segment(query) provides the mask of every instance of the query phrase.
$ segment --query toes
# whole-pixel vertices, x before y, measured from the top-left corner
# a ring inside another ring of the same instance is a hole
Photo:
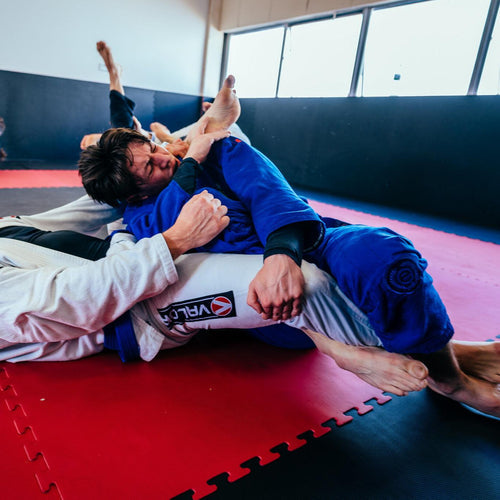
[[[235,77],[232,75],[228,75],[225,80],[223,85],[224,87],[232,89],[234,87],[235,81]]]
[[[395,395],[403,397],[408,395],[408,391],[402,390],[401,388],[394,386],[390,386],[386,389],[383,389],[387,392],[389,392]]]
[[[428,377],[428,369],[423,363],[415,361],[416,362],[411,362],[408,368],[408,373],[414,377],[419,379],[422,380]]]

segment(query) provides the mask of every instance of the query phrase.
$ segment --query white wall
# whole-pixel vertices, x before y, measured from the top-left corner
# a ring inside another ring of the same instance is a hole
[[[123,84],[135,87],[198,95],[204,90],[213,94],[218,84],[218,78],[203,82],[203,61],[205,53],[205,39],[210,0],[0,0],[0,70],[4,70],[106,83],[108,78],[95,47],[96,41],[103,39],[112,47],[115,59],[123,68]],[[219,72],[221,43],[216,43],[208,64],[212,71],[215,63]],[[222,35],[217,32],[214,36],[221,39]]]

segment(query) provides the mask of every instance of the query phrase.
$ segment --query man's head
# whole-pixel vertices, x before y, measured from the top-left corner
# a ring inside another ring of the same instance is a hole
[[[96,145],[90,146],[81,153],[78,165],[83,184],[87,192],[93,199],[115,206],[124,201],[135,202],[157,194],[168,185],[174,174],[179,162],[172,154],[163,148],[152,143],[140,133],[129,129],[119,128],[109,130],[104,133]]]

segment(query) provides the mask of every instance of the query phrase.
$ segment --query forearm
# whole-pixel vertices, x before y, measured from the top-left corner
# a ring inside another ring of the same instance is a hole
[[[140,242],[131,249],[122,251],[96,262],[90,262],[38,247],[31,249],[32,245],[14,241],[9,257],[6,242],[2,242],[2,253],[4,262],[17,267],[4,267],[0,269],[0,285],[9,289],[9,296],[0,299],[0,337],[10,342],[47,342],[65,340],[98,331],[118,317],[138,302],[159,293],[166,287],[177,280],[177,273],[163,236],[159,235]],[[36,253],[35,263],[45,267],[34,268],[28,264],[30,250]]]

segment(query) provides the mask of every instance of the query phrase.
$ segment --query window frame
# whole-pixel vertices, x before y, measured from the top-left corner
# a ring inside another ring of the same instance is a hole
[[[279,90],[286,40],[290,28],[294,26],[359,14],[363,15],[362,20],[349,92],[346,97],[360,97],[358,93],[361,80],[361,73],[363,66],[366,43],[372,11],[431,1],[434,0],[398,0],[381,5],[361,8],[343,9],[327,15],[320,15],[310,19],[270,24],[262,27],[240,30],[224,34],[224,39],[219,86],[221,86],[225,78],[227,70],[231,38],[238,35],[257,32],[280,27],[284,27],[277,81],[274,98],[279,98]],[[466,95],[475,96],[477,93],[490,42],[497,18],[500,6],[500,0],[490,0],[490,4],[473,70],[471,76],[468,90]]]

